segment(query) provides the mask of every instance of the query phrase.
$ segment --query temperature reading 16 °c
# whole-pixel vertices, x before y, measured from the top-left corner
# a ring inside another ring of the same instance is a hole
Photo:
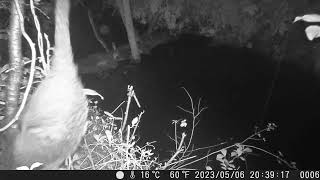
[[[158,171],[141,171],[141,178],[143,179],[147,179],[152,178],[150,179],[154,178],[159,179],[160,177],[160,172]]]

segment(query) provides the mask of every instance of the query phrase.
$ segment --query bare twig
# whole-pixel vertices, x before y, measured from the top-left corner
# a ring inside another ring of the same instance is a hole
[[[88,9],[88,15],[89,21],[93,30],[95,36],[98,41],[102,46],[105,50],[106,53],[110,53],[110,51],[107,46],[106,44],[102,39],[96,29],[92,16],[92,12]]]
[[[128,98],[126,108],[124,120],[122,126],[122,131],[123,131],[126,125],[127,120],[129,112],[129,110],[131,102],[132,97],[134,92],[133,90],[133,86],[128,85],[128,95],[127,93]]]

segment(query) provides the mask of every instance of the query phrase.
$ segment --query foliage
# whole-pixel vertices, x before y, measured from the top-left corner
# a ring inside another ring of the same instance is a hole
[[[309,40],[311,41],[316,38],[320,37],[320,26],[316,25],[309,25],[305,30],[306,35]],[[294,23],[298,21],[303,21],[311,23],[320,22],[320,15],[316,14],[306,14],[308,15],[298,16],[296,17],[294,21]]]
[[[178,0],[166,1],[168,0],[154,1],[145,1],[141,0],[132,2],[133,14],[133,18],[142,24],[146,24],[150,22],[150,17],[160,14],[158,22],[155,29],[167,29],[174,33],[180,34],[186,32],[192,32],[214,38],[215,39],[223,41],[244,43],[250,40],[256,34],[260,32],[267,33],[262,36],[273,36],[277,33],[283,35],[286,33],[290,18],[290,10],[287,1],[261,1],[245,0],[241,1],[233,0],[219,0],[215,1],[205,0],[194,1],[190,0],[184,1]]]
[[[128,125],[128,132],[121,131],[121,122],[123,122],[123,117],[117,118],[112,115],[116,110],[111,113],[98,109],[96,101],[91,101],[90,105],[89,126],[88,131],[85,137],[82,145],[79,149],[72,157],[68,167],[71,169],[81,169],[86,170],[91,169],[120,170],[150,170],[154,169],[161,170],[174,170],[197,169],[195,164],[200,161],[207,161],[216,157],[215,160],[220,163],[220,168],[224,170],[237,170],[243,168],[241,162],[247,162],[247,156],[256,151],[260,151],[275,158],[279,163],[284,165],[291,169],[297,169],[295,162],[289,162],[284,159],[283,155],[279,150],[277,155],[257,146],[254,142],[265,142],[266,138],[262,136],[266,132],[275,131],[276,125],[270,122],[265,129],[258,130],[251,135],[240,142],[232,143],[231,144],[226,142],[219,144],[206,147],[195,148],[192,141],[194,133],[196,132],[196,126],[200,121],[199,116],[207,107],[201,107],[201,99],[195,105],[189,93],[185,90],[189,98],[191,105],[190,110],[178,106],[181,110],[193,116],[191,122],[186,119],[173,120],[172,123],[174,127],[174,137],[170,138],[173,140],[175,148],[169,159],[161,160],[152,152],[157,149],[155,142],[148,142],[144,145],[140,145],[137,133],[137,129],[142,117],[143,112],[131,121],[131,125]],[[199,156],[200,151],[208,150],[206,156]],[[209,170],[213,168],[207,164],[204,168]],[[190,132],[185,128],[191,124]],[[119,105],[117,109],[124,104],[124,102]]]
[[[122,123],[126,116],[120,117],[114,117],[113,115],[121,106],[126,104],[124,102],[119,105],[116,110],[111,113],[102,110],[97,107],[97,101],[90,101],[90,107],[88,119],[89,123],[87,132],[84,138],[84,142],[76,153],[72,156],[71,161],[74,164],[70,163],[69,166],[73,169],[90,170],[115,170],[119,169],[128,170],[145,170],[150,169],[157,163],[157,158],[153,157],[152,151],[154,148],[153,142],[140,146],[137,143],[138,139],[137,138],[136,131],[143,113],[142,112],[134,118],[128,126]],[[130,96],[130,93],[128,93],[128,100]],[[129,108],[130,105],[126,107]],[[125,127],[127,128],[120,128]]]

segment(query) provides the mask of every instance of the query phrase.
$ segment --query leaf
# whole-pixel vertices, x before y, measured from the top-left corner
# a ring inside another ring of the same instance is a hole
[[[136,117],[132,120],[131,125],[132,127],[136,125],[138,123],[139,119],[140,118]]]
[[[246,148],[242,151],[246,153],[251,153],[252,151],[252,149],[247,147],[248,148]]]
[[[98,140],[99,142],[100,136],[100,135],[94,134],[93,136],[97,142]]]
[[[212,167],[208,166],[206,166],[205,169],[208,170],[213,170]]]
[[[316,14],[309,14],[302,16],[298,16],[294,19],[293,23],[294,23],[301,20],[307,22],[320,22],[320,15]]]
[[[17,167],[16,170],[31,170],[26,166],[20,166],[22,167]]]
[[[42,164],[43,166],[43,163],[35,162],[37,163],[33,163],[29,169],[27,166],[25,166],[17,167],[16,170],[32,170],[36,168],[41,166]]]
[[[0,68],[0,74],[1,74],[9,69],[9,64],[5,64],[4,66]]]
[[[284,157],[281,151],[278,151],[279,156]]]
[[[229,164],[230,167],[234,169],[235,167],[235,165],[233,164]]]
[[[216,160],[221,161],[219,162],[223,162],[224,155],[223,154],[219,154],[216,156]]]
[[[105,133],[107,137],[109,143],[111,143],[113,138],[112,133],[110,130],[106,130]]]
[[[110,113],[106,111],[104,111],[104,114],[112,118],[114,118],[114,116]]]
[[[308,26],[305,30],[305,31],[307,38],[311,41],[316,38],[320,37],[320,26],[314,25],[310,25],[312,26]]]
[[[72,158],[72,162],[76,161],[81,158],[80,157],[78,154],[78,153],[75,153]]]
[[[83,91],[85,95],[95,96],[99,96],[103,101],[104,99],[104,97],[94,90],[90,89],[85,89],[84,87]]]
[[[36,168],[41,166],[42,164],[43,166],[43,163],[35,162],[37,163],[33,163],[30,168],[30,170],[32,170]]]
[[[220,150],[224,157],[225,155],[226,157],[227,151],[226,149],[225,149],[221,149],[223,150]]]
[[[237,152],[236,151],[232,151],[234,152],[231,152],[231,157],[237,156]]]
[[[240,158],[242,161],[246,161],[246,160],[242,155]]]
[[[241,156],[243,153],[243,147],[238,147],[240,148],[237,148],[236,152],[238,156]]]
[[[186,119],[185,119],[181,121],[180,127],[186,127],[187,125]]]

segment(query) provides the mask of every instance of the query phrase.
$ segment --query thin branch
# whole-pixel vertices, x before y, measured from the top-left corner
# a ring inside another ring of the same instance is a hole
[[[111,52],[110,51],[107,46],[98,33],[95,26],[92,16],[92,12],[88,9],[88,16],[90,24],[93,30],[95,36],[98,41],[102,46],[105,50],[107,54]]]

